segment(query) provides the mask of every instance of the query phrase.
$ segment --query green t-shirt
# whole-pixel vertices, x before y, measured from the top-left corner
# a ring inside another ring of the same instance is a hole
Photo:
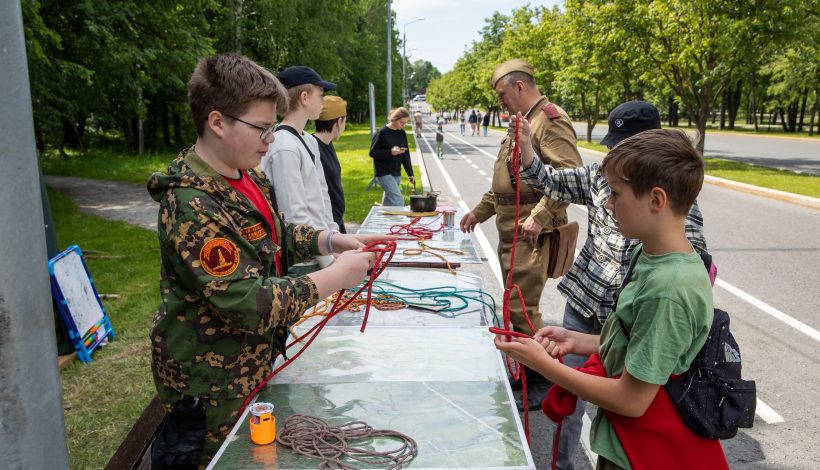
[[[641,251],[630,282],[620,294],[616,310],[607,320],[601,333],[599,354],[609,376],[621,375],[625,367],[633,377],[644,382],[662,385],[668,381],[670,375],[685,372],[706,341],[713,317],[713,300],[709,278],[699,254],[672,253],[653,257]],[[591,429],[591,446],[593,451],[626,469],[631,469],[627,456],[606,416],[599,410]],[[618,320],[619,317],[629,331],[630,341],[626,337]]]

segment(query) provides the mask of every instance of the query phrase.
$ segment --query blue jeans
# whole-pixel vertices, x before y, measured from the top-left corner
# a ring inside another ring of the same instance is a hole
[[[381,187],[383,188],[384,192],[382,203],[383,206],[404,206],[405,200],[400,188],[401,180],[401,176],[385,175],[377,178]]]
[[[586,403],[584,400],[578,399],[575,412],[564,419],[560,439],[556,468],[562,470],[574,470],[574,456],[580,440],[582,421]],[[595,315],[588,318],[567,303],[565,309],[563,320],[563,327],[569,330],[589,334],[600,334],[602,326]],[[579,367],[585,363],[588,357],[569,354],[564,357],[564,364],[570,367]]]

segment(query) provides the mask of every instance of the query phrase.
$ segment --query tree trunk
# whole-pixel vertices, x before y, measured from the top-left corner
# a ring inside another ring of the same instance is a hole
[[[756,89],[756,74],[752,73],[750,86],[751,90],[751,108],[750,106],[754,126],[755,132],[759,131],[757,116]]]
[[[778,107],[777,112],[779,115],[781,121],[781,125],[784,132],[788,132],[788,129],[786,120],[782,107]]]
[[[728,127],[730,130],[734,130],[738,111],[739,109],[742,96],[742,82],[738,82],[736,90],[732,93],[731,91],[729,94],[730,98],[728,111],[729,117],[729,122]]]
[[[162,132],[163,140],[163,144],[166,148],[171,147],[170,132],[169,112],[168,105],[167,101],[163,101],[161,105],[160,117],[161,123]]]
[[[726,113],[727,97],[730,93],[728,91],[724,91],[721,101],[720,112],[720,122],[719,129],[722,130],[725,128],[726,118]]]
[[[803,130],[803,125],[805,114],[807,104],[808,92],[808,88],[804,88],[803,95],[802,104],[800,110],[797,131],[802,132]]]
[[[816,113],[820,104],[818,102],[820,99],[820,89],[815,89],[815,101],[812,107],[811,115],[810,119],[809,136],[814,136],[814,123]]]
[[[241,53],[241,34],[242,12],[244,0],[236,0],[235,23],[234,48],[236,53]]]
[[[179,113],[177,109],[173,109],[172,116],[174,131],[174,141],[175,147],[180,147],[185,144],[183,144],[182,132],[181,125],[181,121]]]

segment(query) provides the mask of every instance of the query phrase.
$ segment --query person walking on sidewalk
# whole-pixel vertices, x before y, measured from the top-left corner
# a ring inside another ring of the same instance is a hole
[[[419,110],[414,113],[414,123],[415,137],[420,138],[422,134],[422,128],[423,124],[422,119],[422,114]]]
[[[488,134],[488,129],[490,121],[490,113],[488,110],[483,116],[482,120],[483,134],[486,137]]]
[[[441,160],[443,159],[443,155],[444,137],[443,120],[439,120],[437,125],[436,134],[436,151],[437,157]]]
[[[535,82],[533,66],[521,59],[514,59],[498,65],[493,73],[491,83],[500,101],[512,113],[521,112],[531,122],[533,143],[536,152],[542,161],[555,167],[576,167],[582,164],[576,145],[576,134],[569,118],[564,111],[541,94]],[[513,283],[519,285],[524,296],[526,310],[536,331],[543,326],[539,303],[548,275],[549,248],[552,229],[567,223],[566,203],[556,203],[546,198],[522,180],[520,190],[520,217],[518,221],[521,227],[512,276]],[[504,137],[494,167],[491,189],[485,193],[480,202],[461,219],[460,226],[463,232],[472,232],[477,224],[495,215],[499,239],[498,254],[504,278],[508,277],[516,209],[516,190],[511,169],[514,138]],[[539,407],[549,385],[540,375],[525,368],[529,386],[528,403],[519,403],[519,409]],[[510,306],[513,328],[521,333],[532,334],[520,304],[515,300]]]
[[[416,185],[409,150],[409,146],[405,129],[410,116],[406,108],[400,107],[391,111],[388,124],[377,131],[373,139],[369,155],[374,159],[375,169],[375,175],[384,192],[382,206],[397,206],[404,207],[405,199],[401,191],[401,170],[403,166],[411,185]]]

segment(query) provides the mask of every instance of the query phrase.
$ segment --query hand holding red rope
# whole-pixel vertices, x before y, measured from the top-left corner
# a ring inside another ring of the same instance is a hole
[[[358,297],[363,291],[367,289],[367,300],[361,332],[365,329],[372,301],[372,287],[373,283],[388,265],[396,251],[396,241],[391,240],[367,243],[362,249],[363,251],[372,252],[377,254],[375,263],[369,274],[368,281],[351,296],[344,296],[345,289],[340,290],[331,309],[325,317],[307,332],[294,340],[286,346],[287,350],[310,335],[306,343],[298,352],[288,359],[258,384],[245,400],[238,413],[240,417],[247,406],[259,392],[273,377],[299,357],[309,346],[310,346],[330,319],[343,310]]]

